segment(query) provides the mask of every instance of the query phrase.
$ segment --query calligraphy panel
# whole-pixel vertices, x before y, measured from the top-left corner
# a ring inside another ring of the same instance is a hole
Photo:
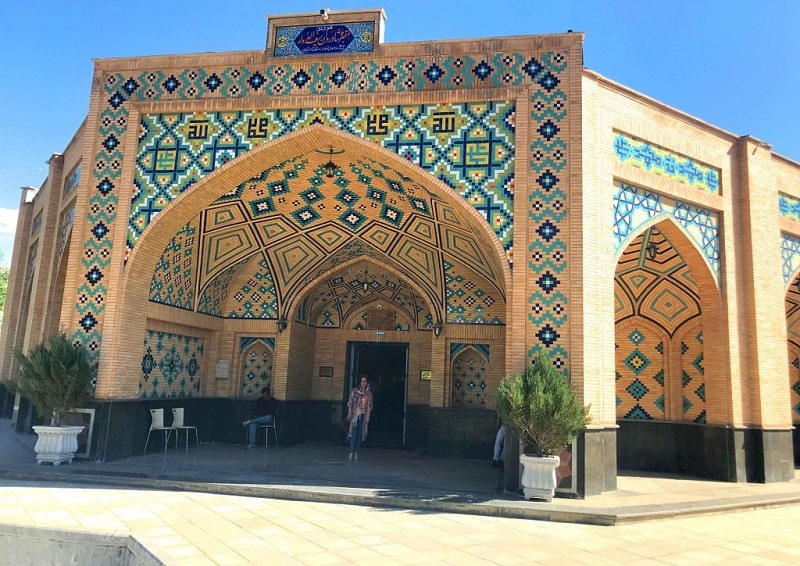
[[[312,54],[339,53],[365,53],[372,52],[374,48],[374,22],[359,22],[357,23],[341,23],[325,25],[277,27],[276,32],[274,56],[296,56]]]

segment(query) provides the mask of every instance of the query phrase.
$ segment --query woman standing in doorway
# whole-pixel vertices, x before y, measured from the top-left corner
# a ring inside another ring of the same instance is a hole
[[[358,453],[361,442],[366,439],[368,431],[368,426],[373,406],[373,396],[368,383],[367,375],[360,375],[359,387],[352,390],[347,404],[347,420],[349,423],[348,431],[349,449],[348,461],[358,461]]]

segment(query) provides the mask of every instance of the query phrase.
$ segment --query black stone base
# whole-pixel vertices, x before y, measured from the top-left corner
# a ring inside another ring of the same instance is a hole
[[[254,401],[250,400],[218,398],[184,399],[107,401],[88,405],[96,409],[94,431],[90,459],[102,461],[111,461],[142,454],[150,425],[150,408],[164,408],[166,425],[171,423],[171,408],[183,407],[185,411],[184,419],[186,424],[198,427],[200,442],[244,444],[246,431],[240,424],[250,416]],[[292,401],[282,402],[277,424],[278,443],[283,447],[309,442],[345,443],[346,435],[341,423],[341,403],[325,401]],[[427,407],[408,406],[405,447],[413,449],[427,444]],[[153,432],[147,449],[149,453],[160,450],[163,436]],[[378,447],[377,439],[369,439]]]
[[[741,482],[766,482],[787,481],[794,476],[794,461],[791,430],[765,430],[756,428],[740,429],[699,424],[649,421],[621,421],[617,439],[618,443],[618,466],[624,469],[680,474],[722,481]]]
[[[429,408],[428,413],[429,424],[428,439],[428,453],[433,456],[484,459],[489,463],[492,459],[494,443],[498,425],[497,415],[494,411],[475,409],[457,409]]]

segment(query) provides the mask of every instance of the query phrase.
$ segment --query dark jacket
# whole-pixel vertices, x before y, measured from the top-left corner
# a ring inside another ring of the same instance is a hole
[[[252,414],[252,418],[268,415],[275,416],[280,406],[279,401],[273,397],[266,399],[259,397],[255,404]]]

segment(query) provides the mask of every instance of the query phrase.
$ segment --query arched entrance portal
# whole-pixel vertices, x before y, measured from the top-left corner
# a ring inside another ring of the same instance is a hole
[[[720,297],[710,271],[692,242],[670,219],[644,229],[632,239],[619,258],[615,276],[615,306],[616,390],[619,464],[622,468],[723,477],[726,472],[715,467],[720,458],[708,451],[710,428],[703,426],[718,421],[729,410],[729,392],[720,387],[723,380],[711,379],[720,368],[720,348],[715,347],[715,341],[721,338],[716,330],[720,328],[716,318],[720,310]]]
[[[341,404],[350,379],[351,344],[376,343],[367,357],[408,360],[386,391],[404,390],[404,395],[379,396],[386,413],[386,442],[409,440],[422,444],[427,436],[427,410],[449,407],[450,354],[473,344],[492,352],[494,365],[485,382],[492,385],[505,374],[504,334],[509,267],[501,244],[482,216],[451,188],[394,154],[354,136],[321,126],[312,126],[255,149],[211,173],[158,214],[138,240],[126,267],[123,292],[127,299],[116,312],[132,335],[143,335],[146,346],[177,346],[168,368],[181,367],[180,351],[191,350],[201,367],[199,393],[181,386],[186,380],[177,372],[167,376],[159,362],[148,365],[152,372],[129,384],[141,398],[204,396],[239,398],[246,389],[235,376],[247,375],[248,344],[259,343],[271,350],[269,378],[274,394],[291,408],[281,420],[298,440],[339,431]],[[101,351],[105,370],[142,365],[119,341]],[[380,344],[402,344],[405,350],[382,350]]]

